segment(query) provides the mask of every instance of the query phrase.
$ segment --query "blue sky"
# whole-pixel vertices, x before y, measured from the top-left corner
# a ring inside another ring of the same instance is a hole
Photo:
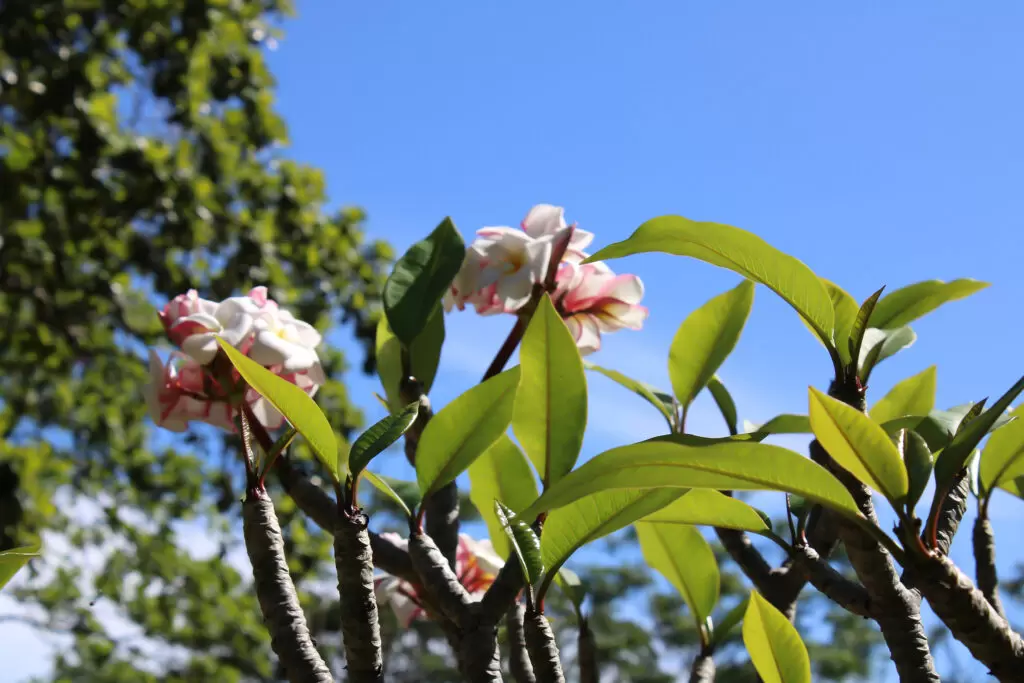
[[[467,237],[484,225],[515,225],[535,202],[565,205],[569,219],[596,234],[595,248],[623,238],[647,218],[667,213],[733,224],[755,232],[862,299],[883,284],[893,288],[927,278],[976,277],[994,285],[966,302],[954,303],[916,324],[918,343],[878,368],[868,394],[875,401],[898,380],[938,363],[938,406],[943,407],[1002,393],[1024,369],[1018,355],[1024,324],[1016,313],[1022,280],[1018,265],[1024,209],[1024,136],[1020,74],[1024,68],[1024,4],[919,2],[789,7],[776,3],[612,2],[407,3],[304,3],[270,63],[279,80],[279,106],[291,129],[290,155],[325,169],[332,202],[361,204],[369,213],[368,231],[403,248],[450,214]],[[721,372],[745,418],[760,422],[780,412],[806,412],[807,385],[826,386],[830,365],[826,354],[789,309],[768,290],[759,289],[745,335]],[[593,360],[666,387],[665,358],[674,330],[689,311],[737,282],[737,276],[676,256],[641,256],[611,263],[617,271],[638,273],[645,281],[651,316],[644,331],[613,334]],[[476,382],[511,322],[459,314],[448,318],[449,338],[434,401],[441,404]],[[642,403],[600,378],[591,378],[591,420],[583,456],[657,433],[661,425]],[[1022,507],[1006,499],[994,508],[1003,575],[1022,557],[1009,541]],[[690,419],[695,431],[717,435],[723,428],[706,400]],[[372,381],[353,378],[355,396],[373,418]],[[963,533],[953,555],[963,563],[970,560]],[[399,458],[385,461],[401,473]]]

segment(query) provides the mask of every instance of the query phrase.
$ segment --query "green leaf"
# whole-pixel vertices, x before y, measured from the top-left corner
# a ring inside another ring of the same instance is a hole
[[[944,497],[950,485],[980,442],[994,426],[996,422],[1006,411],[1011,403],[1024,389],[1024,377],[1021,377],[996,403],[968,423],[965,419],[950,443],[936,457],[935,467],[936,497],[941,493]],[[933,513],[938,509],[933,505]]]
[[[726,423],[731,435],[738,435],[738,416],[735,403],[726,387],[717,376],[713,376],[708,383],[707,387]]]
[[[997,487],[1009,493],[1022,500],[1024,500],[1024,475],[1011,480],[1006,480]]]
[[[812,683],[809,657],[806,648],[793,624],[756,591],[751,591],[751,597],[744,616],[743,627],[743,640],[756,670],[764,683]]]
[[[644,440],[644,442],[667,442],[680,444],[686,446],[705,446],[720,443],[751,442],[758,442],[764,439],[767,435],[757,432],[725,436],[727,437],[704,437],[698,435],[675,433],[660,435]]]
[[[860,359],[863,340],[864,335],[867,329],[869,319],[884,289],[884,286],[866,299],[861,305],[855,318],[854,323],[850,331],[848,345],[849,354],[848,359]]]
[[[664,487],[707,488],[723,490],[772,490],[796,493],[853,518],[860,519],[859,511],[846,488],[827,471],[807,458],[781,447],[753,442],[730,441],[700,446],[687,446],[666,441],[650,441],[612,449],[596,456],[572,472],[548,490],[523,514],[527,517],[561,507],[595,492],[616,489],[640,489]]]
[[[948,446],[954,435],[968,423],[968,414],[976,411],[980,414],[984,403],[968,403],[945,410],[933,410],[926,415],[912,415],[890,420],[881,425],[889,435],[894,435],[901,429],[912,429],[923,437],[932,452],[936,453]],[[990,433],[1010,422],[1011,416],[1005,413],[1000,416],[989,430]]]
[[[865,331],[858,361],[859,375],[862,381],[866,384],[871,372],[878,363],[892,356],[899,351],[912,345],[916,340],[916,334],[908,326],[889,330],[869,328]]]
[[[40,556],[40,545],[34,545],[9,549],[4,551],[0,551],[0,590],[4,587],[22,567],[26,565],[32,558]]]
[[[496,515],[518,560],[529,585],[535,585],[544,572],[545,567],[542,557],[541,542],[530,526],[499,501],[495,500],[493,506]]]
[[[741,621],[749,603],[749,596],[746,596],[730,610],[713,629],[712,642],[716,647],[722,645],[726,640],[731,632]]]
[[[833,307],[834,317],[834,346],[843,362],[848,363],[850,358],[849,343],[850,331],[855,321],[858,311],[858,305],[851,295],[834,283],[824,278],[820,279],[830,298]],[[803,321],[811,331],[816,333],[815,328],[804,318]],[[828,344],[824,345],[829,348]]]
[[[382,475],[377,475],[368,470],[364,470],[361,475],[379,491],[393,501],[403,510],[406,517],[412,519],[413,515],[412,510],[418,506],[421,500],[417,486],[412,482],[403,481]]]
[[[931,476],[934,464],[932,454],[925,439],[916,432],[910,429],[902,430],[899,441],[908,477],[908,492],[906,504],[908,511],[912,511],[918,503]]]
[[[719,599],[720,587],[720,574],[713,550],[698,529],[692,526],[669,525],[640,520],[635,526],[643,556],[648,565],[659,572],[677,589],[689,608],[702,641],[708,642],[710,634],[705,631],[712,612]]]
[[[548,567],[549,581],[553,572],[557,571],[569,558],[580,547],[625,527],[666,505],[685,492],[677,488],[649,489],[624,489],[605,491],[580,497],[569,504],[552,511],[545,521],[541,542],[541,551],[544,563]],[[561,481],[556,487],[567,481],[568,477]]]
[[[416,461],[417,479],[424,497],[452,481],[497,440],[507,429],[511,421],[516,389],[519,379],[519,367],[516,366],[497,375],[463,393],[434,415],[424,430],[418,446]]]
[[[882,494],[893,504],[907,497],[909,482],[899,451],[882,427],[858,410],[811,387],[809,391],[809,416],[814,435],[824,448],[835,461],[861,481]]]
[[[688,316],[679,327],[670,347],[668,369],[674,393],[685,412],[700,391],[705,388],[718,369],[735,347],[751,309],[754,295],[754,283],[745,280],[736,287],[713,298]]]
[[[751,426],[753,433],[772,434],[808,434],[812,433],[809,417],[804,415],[788,414],[780,414],[762,425],[755,427]]]
[[[416,401],[408,405],[399,413],[395,415],[388,415],[376,423],[360,435],[353,444],[348,454],[348,467],[353,479],[357,478],[371,460],[402,437],[417,419],[420,402]],[[339,464],[339,472],[343,465]]]
[[[934,407],[936,388],[936,366],[933,365],[920,373],[902,381],[896,385],[870,409],[869,413],[874,422],[883,423],[901,417],[915,415],[927,415]]]
[[[397,262],[384,287],[383,298],[385,313],[391,329],[401,342],[409,348],[424,328],[446,290],[459,271],[465,255],[465,243],[450,218],[446,217],[428,237],[412,245]]]
[[[469,466],[468,471],[470,482],[470,498],[486,523],[496,552],[504,559],[508,559],[511,549],[493,506],[495,500],[500,501],[515,513],[520,512],[531,504],[538,496],[537,487],[532,470],[526,458],[515,443],[506,434],[502,434],[497,441]]]
[[[693,221],[680,216],[669,215],[651,219],[640,226],[627,240],[610,245],[587,259],[587,262],[608,260],[639,253],[659,252],[693,257],[714,265],[732,270],[749,279],[764,285],[776,292],[810,323],[820,339],[830,346],[833,342],[834,316],[832,302],[821,280],[802,262],[776,249],[758,237],[742,229],[722,224]]]
[[[922,281],[893,291],[878,302],[870,319],[871,327],[891,329],[906,325],[934,310],[945,303],[964,298],[989,286],[989,284],[971,279],[958,279],[947,283],[939,280]]]
[[[241,376],[250,387],[270,402],[306,440],[319,460],[338,482],[343,481],[345,473],[339,470],[338,447],[334,432],[320,408],[307,393],[294,384],[283,379],[252,360],[218,337],[218,343]]]
[[[577,616],[581,616],[582,604],[586,596],[586,590],[583,586],[579,576],[571,570],[563,566],[558,570],[554,580],[555,582],[572,603],[577,614]]]
[[[674,407],[671,397],[645,383],[630,378],[617,371],[609,369],[584,361],[585,369],[597,372],[605,376],[642,397],[661,412],[668,423],[670,429],[674,429],[674,417],[673,413]],[[660,395],[669,399],[667,402],[658,396]]]
[[[435,378],[445,337],[444,316],[442,308],[438,305],[423,330],[414,340],[409,351],[410,359],[410,372],[423,386],[423,393],[429,393]],[[402,376],[402,350],[401,343],[391,330],[386,319],[383,315],[378,323],[375,346],[377,371],[388,400],[389,409],[393,412],[400,410],[404,405],[398,393]]]
[[[550,486],[573,468],[581,449],[587,418],[587,387],[581,357],[572,335],[546,294],[542,297],[523,337],[519,353],[521,370],[512,422],[513,432],[540,474],[544,487]]]
[[[979,476],[981,490],[985,492],[993,490],[1004,482],[1024,475],[1024,405],[1020,405],[1010,415],[1015,419],[1007,426],[992,433],[986,444],[981,457]]]
[[[653,513],[644,517],[642,521],[663,524],[702,525],[742,530],[760,533],[770,530],[759,512],[744,502],[712,489],[691,489],[679,498]]]

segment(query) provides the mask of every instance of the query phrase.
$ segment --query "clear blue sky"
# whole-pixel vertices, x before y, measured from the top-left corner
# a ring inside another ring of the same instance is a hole
[[[918,344],[878,369],[868,395],[876,401],[894,382],[937,362],[939,408],[1002,393],[1024,370],[1020,357],[1021,229],[1024,222],[1024,97],[1022,93],[1024,5],[1012,2],[964,3],[943,2],[859,3],[857,7],[724,2],[304,3],[270,63],[280,82],[279,104],[292,132],[290,155],[325,169],[332,202],[362,204],[369,213],[368,231],[403,248],[450,214],[467,236],[482,225],[515,225],[535,202],[557,203],[602,245],[624,238],[645,219],[668,212],[745,227],[799,258],[861,299],[883,284],[892,288],[926,278],[976,277],[994,287],[917,322]],[[787,307],[761,288],[746,333],[721,373],[739,403],[741,416],[758,422],[780,412],[806,412],[807,385],[825,386],[830,368],[827,356]],[[645,331],[614,334],[593,360],[666,386],[665,356],[674,330],[688,311],[737,282],[736,276],[675,256],[645,256],[612,263],[613,268],[642,275],[652,316]],[[483,370],[509,323],[462,314],[449,319],[449,339],[435,400],[441,403],[468,387]],[[658,432],[660,425],[642,404],[602,379],[592,377],[592,421],[583,456]],[[995,507],[1002,574],[1022,557],[1011,541],[1023,508],[1008,499]],[[697,431],[722,432],[712,408],[705,402],[692,418]],[[356,399],[377,415],[368,394],[374,383],[356,379]],[[969,560],[964,533],[954,557]]]

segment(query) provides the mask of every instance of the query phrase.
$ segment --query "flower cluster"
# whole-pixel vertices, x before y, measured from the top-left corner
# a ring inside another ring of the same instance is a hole
[[[321,335],[309,324],[299,320],[268,297],[266,287],[256,287],[246,296],[228,298],[220,303],[200,298],[195,290],[176,297],[166,305],[159,315],[168,336],[178,349],[172,352],[166,363],[151,349],[149,358],[150,382],[147,388],[147,399],[152,417],[159,426],[178,432],[184,431],[191,420],[203,422],[234,431],[233,417],[238,413],[233,393],[240,384],[238,373],[230,365],[218,364],[218,336],[247,356],[288,381],[292,382],[312,396],[326,380],[315,348],[321,341]],[[250,407],[254,416],[265,426],[272,429],[281,426],[284,417],[253,389],[246,389],[240,399]]]
[[[504,562],[495,552],[489,540],[477,541],[465,534],[460,534],[456,555],[456,573],[462,585],[474,599],[479,600],[494,581]],[[414,586],[393,576],[387,575],[375,578],[375,595],[379,605],[390,604],[402,626],[407,627],[414,619],[426,616],[426,610],[420,600]],[[408,541],[393,533],[380,534],[404,549],[408,548]]]
[[[636,275],[617,275],[603,262],[581,264],[588,255],[583,251],[593,239],[593,234],[566,224],[563,207],[541,204],[531,209],[518,228],[502,227],[486,227],[478,230],[477,237],[468,248],[464,262],[444,300],[445,310],[472,308],[480,315],[516,313],[530,302],[537,284],[545,283],[554,248],[568,240],[564,255],[556,267],[555,284],[552,299],[573,335],[582,354],[588,354],[600,349],[600,334],[625,328],[640,329],[649,312],[639,303],[643,295],[643,284]]]

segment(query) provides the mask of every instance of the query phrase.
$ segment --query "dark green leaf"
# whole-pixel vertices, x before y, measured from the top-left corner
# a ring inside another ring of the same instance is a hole
[[[355,480],[371,460],[399,439],[412,426],[418,415],[419,401],[407,405],[399,414],[386,416],[361,434],[353,444],[349,452],[348,461],[349,472]],[[339,472],[343,466],[339,464]]]
[[[588,262],[608,260],[638,253],[660,252],[692,257],[714,265],[732,270],[749,279],[769,287],[789,303],[809,322],[819,338],[828,345],[833,345],[834,315],[831,299],[820,279],[802,262],[776,249],[758,237],[742,229],[722,224],[693,221],[680,216],[669,215],[652,219],[641,225],[627,240],[610,245],[588,258]]]
[[[909,486],[906,504],[907,510],[912,511],[920,499],[931,476],[934,464],[932,453],[923,437],[913,430],[907,429],[901,432],[900,438],[901,448],[908,476]]]
[[[397,262],[383,289],[384,308],[391,329],[401,342],[409,348],[424,328],[460,268],[465,255],[465,243],[450,218],[446,217],[428,237],[412,245]]]
[[[849,359],[860,359],[863,338],[868,326],[868,321],[884,289],[884,285],[864,301],[861,305],[858,311],[853,325],[850,331],[848,347],[850,355]]]
[[[527,583],[531,585],[535,584],[544,572],[545,568],[541,550],[541,543],[529,524],[519,518],[499,501],[495,500],[493,504],[496,516],[506,534],[512,549],[520,563],[523,573],[528,579]]]

